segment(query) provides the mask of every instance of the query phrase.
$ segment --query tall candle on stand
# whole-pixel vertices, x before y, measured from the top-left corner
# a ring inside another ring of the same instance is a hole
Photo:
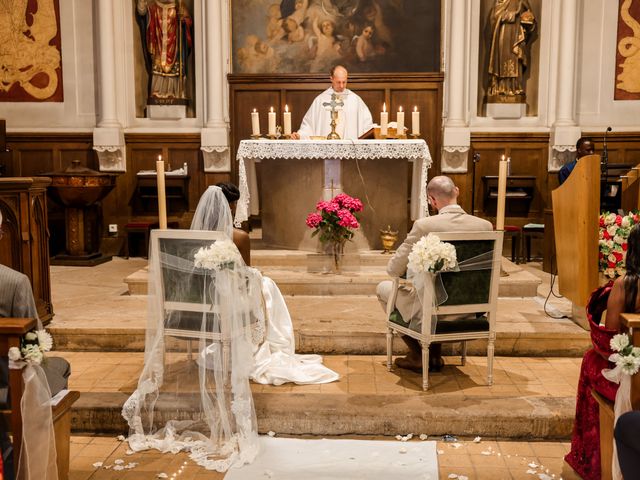
[[[285,111],[283,115],[283,121],[284,135],[286,136],[290,136],[291,134],[291,113],[288,109],[288,105],[285,105]]]
[[[386,137],[388,133],[388,114],[386,110],[386,103],[383,103],[383,110],[381,113],[381,127],[380,132],[381,136]]]
[[[276,114],[272,106],[269,113],[268,114],[268,135],[271,136],[275,136],[276,132]]]
[[[414,106],[414,109],[412,113],[412,134],[416,136],[420,135],[420,113],[417,108],[417,106]]]
[[[506,197],[507,171],[507,162],[505,159],[505,155],[502,155],[499,165],[498,186],[497,211],[496,216],[496,230],[504,230],[505,205]]]
[[[397,136],[399,137],[403,137],[404,135],[405,114],[401,105],[398,112],[397,113]]]
[[[260,136],[260,129],[259,114],[255,108],[254,108],[252,113],[251,114],[252,132],[252,136],[256,137]]]
[[[159,225],[160,229],[167,229],[166,197],[165,190],[165,175],[164,162],[162,159],[162,155],[158,155],[158,159],[156,163],[157,179],[158,213],[159,221]]]

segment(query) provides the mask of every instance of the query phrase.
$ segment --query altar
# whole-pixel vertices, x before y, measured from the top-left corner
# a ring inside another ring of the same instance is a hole
[[[236,215],[236,225],[248,219],[249,215],[261,215],[263,243],[270,247],[314,251],[318,250],[318,239],[311,237],[312,230],[305,225],[306,214],[314,212],[317,201],[327,200],[341,191],[361,199],[366,208],[359,216],[361,226],[347,250],[381,249],[379,230],[388,226],[397,231],[400,241],[407,235],[410,219],[415,220],[427,214],[426,186],[428,169],[432,163],[430,152],[424,139],[410,140],[272,140],[242,140],[237,153],[240,195]],[[256,173],[256,163],[260,163],[260,179]]]

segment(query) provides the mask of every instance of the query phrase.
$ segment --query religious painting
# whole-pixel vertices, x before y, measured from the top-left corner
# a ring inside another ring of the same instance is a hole
[[[616,49],[616,71],[614,100],[640,100],[640,0],[619,0],[619,10]]]
[[[328,72],[333,65],[342,64],[351,72],[440,72],[441,4],[439,0],[420,1],[412,0],[231,0],[233,73],[252,73],[256,74]]]
[[[0,4],[0,102],[63,102],[63,94],[59,0],[3,0]]]

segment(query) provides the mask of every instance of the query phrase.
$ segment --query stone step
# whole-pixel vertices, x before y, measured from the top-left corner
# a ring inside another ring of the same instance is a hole
[[[268,251],[261,250],[252,255],[252,263],[260,268],[263,273],[274,280],[284,295],[373,295],[379,282],[389,279],[385,269],[388,256],[372,253],[359,254],[358,259],[346,260],[343,274],[322,273],[323,265],[315,261],[313,256],[308,258],[306,253],[281,250]],[[503,257],[503,271],[507,274],[500,278],[499,297],[534,297],[541,282],[540,278]],[[129,293],[133,295],[145,295],[147,291],[148,270],[144,268],[126,277],[124,281],[128,286]],[[379,259],[384,257],[385,261],[378,265]],[[278,263],[280,258],[283,263]],[[276,252],[271,256],[270,252]]]
[[[470,356],[466,366],[460,366],[459,359],[446,358],[447,364],[442,372],[430,375],[430,388],[426,393],[421,390],[421,375],[401,369],[387,371],[383,357],[359,356],[326,356],[325,363],[341,375],[340,381],[323,385],[251,385],[260,432],[293,435],[377,435],[392,436],[409,433],[436,436],[450,434],[458,436],[557,440],[570,438],[575,410],[575,391],[579,369],[579,359],[495,359],[493,386],[486,385],[486,359]],[[88,354],[69,354],[72,368],[76,365],[81,372],[72,376],[70,388],[81,391],[81,397],[73,407],[72,430],[79,433],[127,433],[127,427],[121,416],[122,406],[134,388],[141,368],[142,354],[131,354],[127,357],[94,359]],[[157,411],[156,419],[174,418],[176,409],[173,405],[165,411]],[[188,408],[180,413],[188,416]],[[98,379],[93,371],[102,373]]]
[[[320,296],[295,296],[285,297],[294,325],[296,348],[299,353],[364,354],[386,354],[386,329],[382,307],[375,296],[356,295]],[[57,349],[76,351],[144,351],[146,316],[146,298],[141,296],[119,296],[116,304],[112,303],[108,312],[99,309],[87,298],[87,305],[77,305],[78,300],[74,300],[74,308],[78,308],[85,317],[81,322],[71,318],[71,312],[58,314],[49,328],[55,339]],[[501,298],[498,302],[496,354],[508,356],[542,356],[549,355],[581,357],[590,344],[589,333],[567,319],[554,319],[541,315],[541,304],[533,299]],[[486,342],[475,341],[468,344],[470,354],[483,354],[486,350]],[[403,341],[396,340],[394,346],[396,353],[404,353]],[[454,344],[445,348],[445,352],[459,348]]]
[[[342,395],[318,393],[291,393],[285,396],[267,393],[253,393],[259,432],[265,434],[270,431],[288,435],[377,435],[392,436],[409,433],[439,436],[447,434],[470,437],[477,436],[527,440],[565,440],[571,437],[575,408],[575,395],[560,398],[522,397],[515,398],[486,396],[467,396],[456,398],[434,395],[407,398],[401,395],[362,394]],[[121,415],[122,406],[129,396],[119,392],[87,392],[73,405],[72,428],[73,433],[114,434],[127,434],[128,427]],[[175,408],[167,412],[167,419],[175,415]]]

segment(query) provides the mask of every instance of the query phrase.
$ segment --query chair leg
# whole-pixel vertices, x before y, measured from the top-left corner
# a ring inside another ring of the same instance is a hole
[[[393,344],[393,331],[389,328],[388,331],[386,335],[387,351],[387,367],[388,371],[391,371],[392,366]]]
[[[425,342],[420,342],[422,354],[422,365],[423,387],[423,391],[427,391],[428,387],[429,360],[429,344]]]
[[[461,362],[462,366],[465,366],[466,364],[467,350],[467,341],[463,341],[461,344]]]
[[[489,338],[487,350],[487,358],[488,366],[487,364],[488,369],[487,374],[487,383],[490,387],[493,383],[493,370],[494,344],[495,338]]]
[[[192,350],[192,343],[191,339],[188,339],[187,342],[187,355],[188,361],[191,361],[193,359]]]

